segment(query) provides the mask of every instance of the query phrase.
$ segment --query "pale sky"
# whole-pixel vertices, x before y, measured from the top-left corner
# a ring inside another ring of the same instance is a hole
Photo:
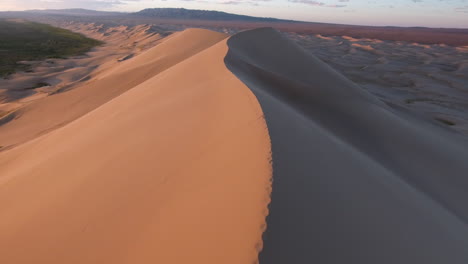
[[[7,11],[33,9],[49,9],[80,8],[129,12],[138,11],[145,8],[162,7],[182,7],[190,9],[218,10],[233,13],[250,15],[255,16],[270,17],[317,22],[323,22],[364,25],[419,26],[468,28],[468,0],[334,0],[210,0],[0,0],[0,10]]]

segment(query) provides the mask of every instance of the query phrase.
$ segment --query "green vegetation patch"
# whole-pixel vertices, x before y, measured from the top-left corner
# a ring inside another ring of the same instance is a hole
[[[84,54],[92,48],[103,43],[100,41],[88,38],[80,34],[67,30],[40,23],[21,21],[4,20],[0,19],[0,77],[5,77],[19,70],[25,71],[30,70],[28,65],[17,63],[21,61],[42,60],[49,58],[64,58]]]

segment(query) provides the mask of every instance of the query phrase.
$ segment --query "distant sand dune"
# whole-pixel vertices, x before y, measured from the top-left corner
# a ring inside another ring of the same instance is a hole
[[[118,59],[130,54],[136,55],[159,43],[163,37],[168,33],[164,31],[154,31],[151,26],[143,25],[132,27],[104,28],[93,24],[71,23],[60,24],[61,26],[100,40],[105,41],[104,45],[95,48],[85,55],[64,59],[48,59],[44,61],[24,62],[32,66],[31,71],[25,72],[18,72],[12,75],[7,79],[0,79],[0,122],[5,123],[13,120],[11,116],[24,116],[30,103],[37,100],[61,91],[70,90],[82,85],[99,73],[111,68],[118,63]],[[6,148],[35,136],[38,131],[32,130],[26,134],[8,129],[0,128],[0,145]],[[43,125],[51,127],[63,125],[63,120],[56,122],[50,120]],[[14,139],[15,134],[22,134],[26,137]],[[102,32],[112,31],[114,33],[106,34]],[[36,114],[33,120],[40,120]],[[13,104],[15,109],[10,109]],[[6,107],[11,110],[5,111]]]
[[[337,36],[324,39],[320,36],[289,33],[289,37],[312,54],[325,62],[348,78],[368,91],[381,100],[422,114],[434,120],[441,116],[450,123],[450,127],[468,136],[468,79],[468,54],[463,47],[452,47],[444,45],[425,45],[407,42],[381,41],[366,39],[358,39]]]
[[[63,125],[85,114],[124,92],[149,79],[161,72],[211,46],[227,36],[220,33],[210,32],[210,35],[200,33],[195,30],[189,30],[182,33],[176,33],[166,38],[164,42],[132,59],[121,62],[114,61],[107,67],[94,73],[94,77],[83,84],[65,93],[59,93],[27,105],[17,111],[17,115],[21,115],[20,119],[14,120],[0,127],[0,145],[7,147],[17,145]]]

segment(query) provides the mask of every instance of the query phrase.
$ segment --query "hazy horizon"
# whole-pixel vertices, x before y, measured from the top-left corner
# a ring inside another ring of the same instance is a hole
[[[65,0],[4,0],[0,5],[0,11],[21,11],[35,9],[58,9],[81,8],[104,11],[134,12],[147,8],[162,8],[166,7],[222,11],[231,13],[263,17],[269,17],[314,22],[361,25],[386,26],[401,26],[410,27],[414,26],[454,28],[468,28],[468,0],[401,0],[391,1],[343,0],[324,1],[304,0],[225,0],[221,1],[211,0]]]

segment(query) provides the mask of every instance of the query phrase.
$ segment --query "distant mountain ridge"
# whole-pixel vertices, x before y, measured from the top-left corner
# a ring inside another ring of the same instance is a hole
[[[89,16],[113,15],[126,14],[126,13],[117,12],[103,11],[92,10],[88,9],[77,8],[74,8],[70,9],[36,9],[23,11],[25,12],[37,14],[43,14],[62,15]]]
[[[275,18],[265,17],[255,17],[251,16],[228,13],[219,11],[203,10],[197,10],[181,8],[148,8],[132,14],[134,15],[157,18],[170,19],[198,20],[205,20],[228,21],[237,21],[260,22],[294,22],[291,20],[284,20]]]
[[[298,21],[280,19],[268,17],[258,17],[235,14],[220,11],[206,10],[200,10],[180,8],[148,8],[134,13],[118,12],[100,11],[77,8],[75,9],[50,9],[40,10],[42,9],[29,10],[23,11],[27,13],[46,15],[48,14],[53,15],[85,16],[126,16],[126,15],[150,18],[185,20],[195,20],[218,21],[228,21],[251,22],[296,22]],[[15,13],[23,13],[21,12],[12,12]]]
[[[256,17],[209,10],[195,10],[180,8],[151,8],[132,13],[99,11],[84,9],[64,9],[42,10],[12,11],[0,11],[0,18],[20,18],[43,23],[56,24],[57,22],[70,21],[82,23],[96,23],[108,26],[135,26],[141,24],[159,24],[177,25],[182,28],[189,27],[202,27],[222,31],[226,29],[246,30],[261,27],[272,27],[283,32],[291,32],[303,34],[320,34],[326,36],[349,36],[355,38],[367,38],[392,41],[403,41],[424,44],[444,44],[452,46],[468,46],[468,29],[458,28],[436,28],[414,27],[379,26],[348,25],[287,20],[265,17]]]

